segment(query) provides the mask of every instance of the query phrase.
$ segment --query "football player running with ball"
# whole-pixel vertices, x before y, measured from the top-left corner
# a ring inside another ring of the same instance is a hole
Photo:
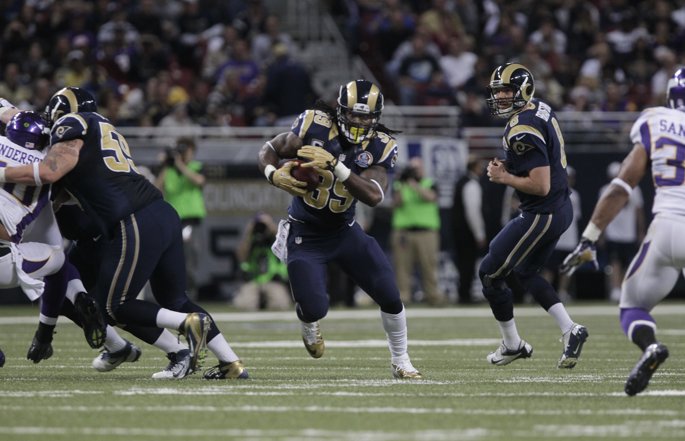
[[[549,105],[533,98],[534,80],[530,70],[520,64],[508,63],[495,68],[488,87],[490,94],[487,102],[493,115],[507,119],[503,140],[506,160],[494,159],[488,164],[487,173],[490,181],[513,187],[519,197],[521,214],[507,223],[490,244],[488,253],[480,265],[479,272],[484,294],[498,323],[503,340],[501,345],[486,357],[492,365],[506,365],[519,358],[529,358],[534,348],[519,336],[514,318],[512,291],[508,285],[510,278],[517,279],[546,311],[555,319],[562,332],[563,352],[557,364],[558,368],[573,368],[577,362],[588,333],[587,329],[572,320],[553,287],[538,272],[550,257],[559,238],[572,222],[573,214],[567,183],[566,160],[563,137],[555,114]]]
[[[388,183],[387,170],[393,168],[397,157],[397,147],[391,131],[379,124],[383,103],[383,95],[377,86],[367,80],[355,80],[340,87],[335,110],[319,100],[313,108],[302,113],[294,123],[290,132],[281,133],[265,144],[259,152],[259,167],[270,183],[294,196],[288,210],[288,221],[281,221],[274,251],[287,263],[289,278],[296,307],[296,313],[301,322],[304,346],[313,358],[321,358],[325,348],[318,321],[327,315],[329,303],[326,287],[326,267],[329,262],[335,262],[379,305],[382,324],[387,336],[391,357],[392,376],[402,379],[419,379],[421,375],[411,362],[408,353],[406,317],[390,262],[376,240],[366,234],[355,221],[355,206],[358,201],[372,207],[382,202]],[[297,158],[306,161],[302,166],[312,167],[320,174],[320,184],[312,191],[307,191],[305,182],[296,180],[290,173],[296,161],[290,161],[278,168],[279,160]]]
[[[685,236],[685,167],[683,161],[685,157],[685,67],[681,67],[667,83],[667,107],[655,107],[644,110],[633,125],[629,135],[634,147],[623,161],[618,175],[597,203],[591,218],[576,249],[565,260],[561,270],[571,273],[582,264],[592,261],[597,267],[596,254],[596,243],[602,232],[627,203],[633,188],[638,185],[651,166],[655,196],[652,210],[654,218],[637,254],[631,263],[624,277],[619,305],[621,326],[625,334],[643,353],[631,372],[625,384],[625,393],[631,396],[638,394],[647,387],[653,374],[669,355],[667,347],[656,339],[656,322],[649,312],[673,290],[680,272],[685,271],[685,249],[678,238]]]

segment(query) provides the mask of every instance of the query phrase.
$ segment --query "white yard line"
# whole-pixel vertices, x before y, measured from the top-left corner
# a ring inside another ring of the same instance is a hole
[[[492,317],[492,313],[489,307],[485,306],[461,308],[454,307],[444,308],[407,308],[407,318],[467,318]],[[213,318],[219,322],[248,322],[297,321],[295,313],[291,311],[261,311],[259,312],[242,312],[212,313]],[[570,315],[577,316],[618,316],[619,308],[615,305],[603,305],[591,305],[581,306],[567,305]],[[374,309],[345,309],[343,310],[331,310],[323,320],[375,319],[379,317],[379,311]],[[656,315],[685,315],[685,304],[660,304],[652,312]],[[518,317],[540,317],[548,315],[542,308],[535,306],[517,306],[514,313]],[[0,325],[25,324],[32,324],[36,322],[38,315],[33,316],[0,317]]]

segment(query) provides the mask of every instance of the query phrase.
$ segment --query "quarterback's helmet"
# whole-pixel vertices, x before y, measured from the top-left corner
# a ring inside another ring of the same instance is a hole
[[[532,99],[535,89],[533,75],[525,66],[515,63],[506,63],[496,68],[491,75],[490,82],[488,86],[489,96],[486,100],[492,114],[496,116],[507,118],[524,108]],[[510,89],[513,93],[513,97],[509,98],[496,98],[496,94],[503,89]]]
[[[669,80],[667,86],[667,98],[668,106],[675,109],[685,110],[685,67],[680,67]]]
[[[53,123],[62,116],[69,113],[84,112],[97,112],[97,106],[94,98],[89,92],[84,89],[76,87],[65,87],[54,94],[51,98],[46,108],[46,115],[50,123]]]
[[[337,103],[337,120],[340,130],[349,142],[353,144],[358,144],[373,136],[376,127],[380,118],[384,103],[384,98],[378,86],[369,81],[360,79],[348,83],[340,87]]]
[[[6,137],[14,143],[28,149],[37,150],[42,150],[49,142],[49,133],[48,124],[39,113],[32,111],[21,111],[13,116],[7,125],[6,130]]]

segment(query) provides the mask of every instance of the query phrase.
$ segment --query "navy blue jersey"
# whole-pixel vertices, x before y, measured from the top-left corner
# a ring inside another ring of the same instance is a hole
[[[76,166],[60,180],[66,190],[76,198],[83,209],[104,232],[108,234],[117,222],[162,197],[161,192],[137,171],[126,140],[105,117],[93,112],[68,114],[57,120],[51,131],[51,144],[80,138],[84,141]]]
[[[564,141],[558,121],[550,106],[538,100],[532,100],[524,110],[511,117],[506,125],[503,140],[503,145],[506,156],[506,168],[509,173],[518,176],[527,176],[530,170],[543,166],[550,166],[551,184],[549,193],[545,196],[539,196],[516,191],[521,201],[520,210],[535,213],[553,213],[568,200],[569,196],[566,167],[567,163],[564,147]]]
[[[320,110],[307,110],[301,114],[293,124],[291,131],[303,140],[303,145],[317,146],[325,149],[351,169],[352,173],[359,174],[371,166],[376,165],[389,169],[394,167],[397,157],[397,146],[395,140],[387,134],[380,132],[360,145],[350,145],[340,136],[336,123],[327,113]],[[302,197],[294,197],[288,211],[291,218],[314,226],[318,229],[334,230],[353,221],[355,213],[356,198],[351,195],[343,183],[339,181],[331,171],[324,171],[318,188]]]

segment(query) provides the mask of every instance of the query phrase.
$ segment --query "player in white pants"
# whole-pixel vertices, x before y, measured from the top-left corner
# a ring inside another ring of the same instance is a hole
[[[584,263],[593,262],[597,268],[595,244],[602,232],[628,201],[633,188],[638,185],[651,166],[655,195],[653,209],[654,218],[637,254],[633,259],[623,280],[619,305],[621,326],[628,338],[642,350],[643,354],[629,375],[625,385],[625,392],[631,396],[645,390],[653,374],[669,355],[667,347],[656,340],[656,322],[649,312],[670,293],[676,283],[679,273],[685,271],[685,248],[682,242],[685,230],[685,67],[677,70],[668,83],[667,92],[668,107],[655,107],[644,110],[633,125],[630,133],[633,149],[623,161],[618,175],[597,203],[590,221],[576,249],[564,260],[564,270],[571,272]]]

